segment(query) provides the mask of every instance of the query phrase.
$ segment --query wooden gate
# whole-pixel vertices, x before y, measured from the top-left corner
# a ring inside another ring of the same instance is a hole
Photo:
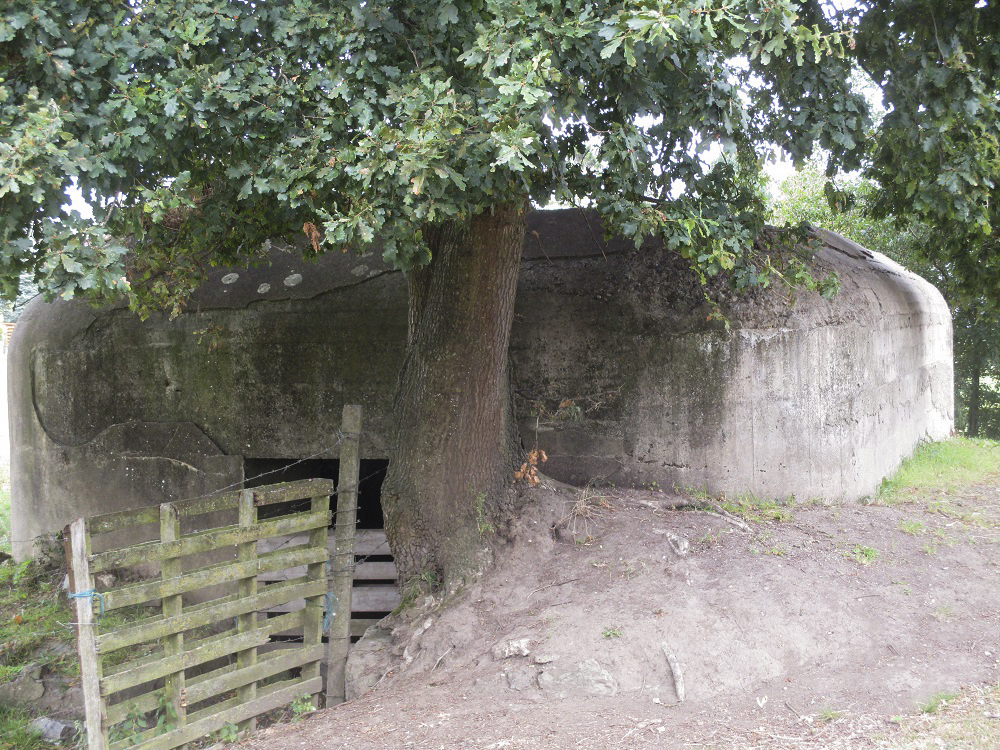
[[[345,407],[338,506],[336,559],[330,562],[328,531],[333,481],[321,479],[305,480],[77,520],[67,528],[67,556],[70,561],[70,596],[74,599],[89,750],[120,750],[130,746],[150,750],[169,750],[227,728],[251,729],[256,716],[306,698],[318,707],[325,688],[321,668],[326,661],[329,704],[343,700],[343,669],[349,641],[353,563],[354,511],[357,503],[359,407]],[[273,634],[293,629],[303,632],[301,645],[274,651],[262,650]],[[109,572],[158,568],[158,577],[118,586]],[[273,519],[258,520],[259,509],[281,503],[303,506]],[[305,607],[273,617],[266,611],[300,599]],[[268,551],[268,541],[276,536],[297,540]],[[265,584],[258,577],[285,570],[282,581]],[[330,629],[328,643],[323,642],[324,624]],[[143,533],[152,540],[130,543]],[[95,587],[95,577],[112,583]]]

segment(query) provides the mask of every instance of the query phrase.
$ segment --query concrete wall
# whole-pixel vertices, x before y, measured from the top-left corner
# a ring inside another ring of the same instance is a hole
[[[833,302],[803,293],[793,308],[770,292],[749,300],[722,299],[733,329],[708,320],[701,290],[676,257],[650,248],[636,252],[621,242],[605,242],[580,212],[541,212],[533,216],[523,263],[511,353],[517,407],[525,444],[545,447],[551,458],[544,470],[562,480],[689,486],[770,496],[851,500],[870,494],[922,438],[944,438],[952,427],[951,327],[947,306],[933,287],[887,260],[830,233],[816,263],[839,272],[844,290]],[[243,458],[336,457],[337,428],[343,403],[360,402],[365,410],[364,458],[385,457],[392,391],[405,340],[405,284],[375,256],[330,255],[314,266],[293,253],[274,251],[270,267],[216,273],[181,317],[140,321],[123,309],[96,311],[77,303],[34,301],[21,318],[9,356],[14,538],[18,556],[30,555],[29,539],[60,528],[77,516],[203,494],[243,480]],[[550,416],[566,398],[580,409],[579,420],[535,416],[539,406]]]

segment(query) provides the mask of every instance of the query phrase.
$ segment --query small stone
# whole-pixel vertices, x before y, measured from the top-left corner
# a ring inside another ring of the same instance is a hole
[[[42,681],[41,669],[40,665],[31,665],[24,668],[14,680],[0,686],[0,704],[6,704],[24,706],[29,706],[40,700],[45,695],[45,687]]]
[[[538,687],[537,678],[538,674],[536,668],[530,665],[522,665],[514,666],[505,669],[504,672],[509,688],[516,691],[532,690]]]
[[[44,740],[51,743],[58,743],[64,740],[70,739],[76,734],[76,730],[73,725],[47,717],[38,717],[30,722],[29,727],[41,735]]]
[[[572,667],[553,667],[538,674],[538,686],[558,698],[578,696],[615,696],[618,691],[618,683],[595,659],[587,659]]]
[[[94,582],[98,588],[105,590],[113,588],[117,581],[116,577],[114,574],[107,572],[96,573],[94,577]]]
[[[558,656],[551,654],[536,654],[533,658],[534,663],[537,664],[542,665],[551,663],[557,660]]]
[[[530,638],[517,639],[499,642],[492,647],[491,652],[494,658],[499,660],[509,658],[515,656],[528,656],[530,653]]]

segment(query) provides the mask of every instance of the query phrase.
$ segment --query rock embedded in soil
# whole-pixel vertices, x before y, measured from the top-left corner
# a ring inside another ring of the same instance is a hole
[[[618,685],[614,677],[595,660],[591,658],[573,665],[555,665],[544,670],[538,675],[538,685],[542,690],[560,698],[583,696],[615,696],[618,692]]]
[[[505,659],[516,656],[526,656],[530,655],[530,638],[522,638],[502,641],[494,645],[491,650],[493,657],[498,660]]]

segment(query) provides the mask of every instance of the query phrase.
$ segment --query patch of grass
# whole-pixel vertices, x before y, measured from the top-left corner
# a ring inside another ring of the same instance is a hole
[[[821,721],[826,722],[830,722],[835,720],[844,716],[844,712],[829,708],[825,708],[819,713],[817,718]]]
[[[19,750],[48,750],[55,747],[47,742],[37,733],[30,729],[29,724],[32,718],[28,712],[8,706],[0,705],[0,748],[9,748]]]
[[[954,613],[954,608],[949,605],[941,605],[934,610],[933,616],[938,620],[943,622],[951,618]]]
[[[895,504],[912,501],[941,490],[951,490],[982,482],[1000,473],[1000,442],[990,440],[956,437],[948,440],[921,444],[911,457],[905,460],[895,475],[884,480],[876,495],[876,501],[885,504]]]
[[[879,556],[878,550],[864,545],[856,544],[851,550],[845,553],[845,556],[858,563],[865,565],[873,563]]]
[[[743,494],[731,500],[722,495],[718,500],[719,504],[725,511],[746,521],[789,521],[793,518],[794,500],[782,501],[771,499],[760,499],[751,494]]]
[[[897,717],[893,720],[900,728],[890,737],[880,737],[877,746],[886,750],[939,750],[944,747],[953,750],[994,750],[997,746],[997,715],[1000,715],[1000,686],[966,687],[958,694],[941,694],[922,706],[922,713],[915,716]]]
[[[923,522],[912,520],[905,520],[900,522],[899,529],[904,533],[915,536],[923,533],[925,526]]]
[[[928,701],[920,705],[920,711],[925,714],[936,714],[959,696],[955,693],[939,693],[928,699]]]
[[[20,564],[9,562],[0,565],[0,666],[8,675],[17,672],[29,663],[36,660],[36,651],[55,642],[74,643],[73,630],[65,625],[72,620],[72,615],[60,590],[62,571],[43,568],[40,564],[31,561]],[[65,655],[49,662],[49,667],[58,673],[71,676],[76,674],[78,665],[71,647]]]
[[[11,539],[11,500],[9,468],[5,465],[0,465],[0,552],[4,552],[10,554],[12,550]]]
[[[620,638],[623,634],[623,629],[617,626],[607,626],[602,631],[602,637],[607,638],[605,639]]]

